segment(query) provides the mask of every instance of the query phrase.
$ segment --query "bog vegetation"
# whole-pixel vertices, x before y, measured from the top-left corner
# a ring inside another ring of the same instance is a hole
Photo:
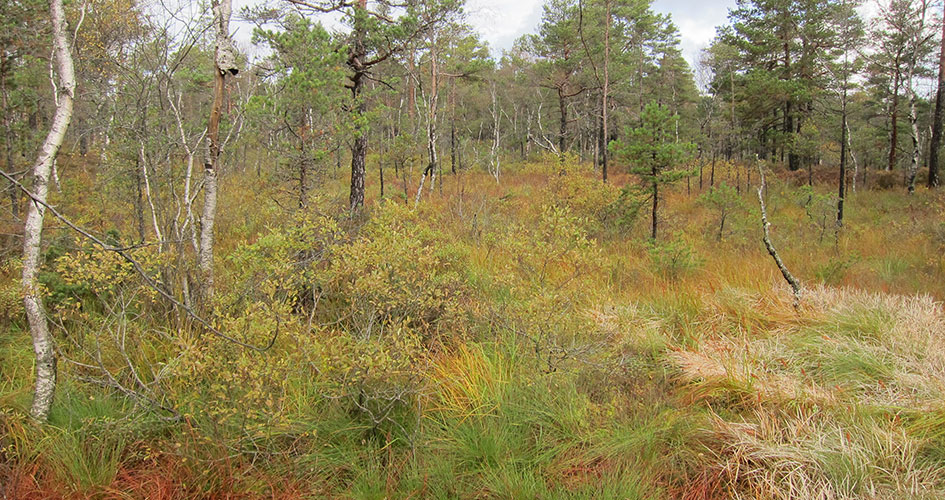
[[[939,499],[945,495],[945,198],[938,187],[942,118],[942,2],[893,0],[866,7],[852,0],[740,0],[695,66],[683,59],[674,22],[644,0],[548,0],[538,29],[498,55],[467,25],[463,2],[271,2],[234,11],[229,0],[200,4],[120,0],[12,1],[0,4],[0,80],[4,189],[0,231],[0,494],[6,498],[612,498],[616,499],[815,498]],[[237,27],[252,31],[252,51],[232,41]]]

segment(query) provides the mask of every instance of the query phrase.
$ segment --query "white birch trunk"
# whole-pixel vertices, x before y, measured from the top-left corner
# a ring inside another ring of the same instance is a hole
[[[431,88],[429,100],[429,107],[427,117],[427,132],[429,161],[428,166],[424,169],[415,199],[415,207],[418,206],[421,199],[425,179],[429,176],[430,180],[430,191],[432,195],[436,181],[436,172],[438,161],[438,156],[437,145],[438,135],[436,126],[437,118],[438,96],[438,64],[435,35],[431,34],[430,41],[430,56]]]
[[[916,104],[917,99],[914,80],[919,54],[920,46],[923,42],[922,38],[925,32],[925,25],[928,2],[924,0],[919,3],[919,19],[914,29],[914,35],[912,41],[911,54],[909,63],[907,81],[909,96],[909,117],[911,128],[911,136],[913,149],[908,174],[908,194],[913,194],[915,190],[915,183],[921,151]]]
[[[785,280],[792,288],[794,300],[793,305],[795,309],[799,308],[802,288],[800,282],[796,279],[783,262],[770,239],[769,223],[767,217],[766,206],[764,198],[764,193],[766,189],[766,182],[763,165],[757,159],[761,182],[757,192],[759,200],[761,213],[761,219],[763,231],[763,242],[768,252],[775,262],[778,268]]]
[[[854,168],[852,183],[851,187],[853,193],[856,193],[856,184],[858,173],[858,162],[852,147],[852,140],[849,125],[849,123],[846,124],[847,132],[847,140],[848,148],[850,155]]]
[[[229,32],[229,24],[232,8],[232,0],[213,0],[211,3],[214,16],[215,40],[214,97],[209,122],[207,138],[207,150],[204,166],[204,202],[201,220],[200,250],[198,257],[198,266],[203,280],[202,288],[204,300],[208,302],[212,299],[214,291],[213,252],[214,227],[217,201],[217,188],[218,162],[221,151],[219,136],[219,127],[225,87],[225,76],[227,72],[236,73],[235,62],[235,55]]]
[[[909,177],[908,192],[911,194],[915,192],[915,186],[919,160],[921,152],[921,148],[917,121],[918,121],[916,106],[916,94],[914,88],[910,88],[910,112],[911,136],[913,148],[909,171]]]
[[[498,184],[500,181],[500,160],[499,156],[500,136],[500,116],[497,104],[497,96],[495,82],[492,82],[491,88],[492,108],[493,123],[494,127],[493,140],[490,157],[491,162],[490,170]]]
[[[45,210],[43,205],[35,201],[28,204],[28,211],[24,231],[24,248],[22,282],[24,302],[36,358],[36,383],[30,415],[38,421],[45,421],[48,417],[54,395],[56,382],[56,361],[55,352],[38,288],[37,277],[39,271],[41,239]],[[67,27],[62,0],[50,0],[50,17],[53,36],[54,57],[60,83],[55,88],[57,104],[51,127],[41,147],[33,168],[32,194],[39,200],[45,203],[48,193],[48,186],[54,163],[72,118],[76,84],[74,67],[66,31]]]
[[[164,239],[159,224],[151,191],[150,182],[146,161],[146,157],[143,142],[140,142],[139,154],[145,188],[146,199],[150,208],[153,227],[160,251],[163,252],[164,248]]]
[[[193,210],[193,203],[194,199],[192,193],[193,166],[195,162],[196,150],[203,141],[207,132],[205,129],[196,142],[193,147],[190,147],[183,125],[183,120],[180,111],[180,102],[183,97],[179,94],[176,106],[174,100],[169,96],[168,100],[175,114],[179,133],[181,138],[181,143],[187,156],[184,183],[184,192],[183,199],[185,219],[181,225],[182,229],[189,229],[191,244],[195,254],[200,255],[199,246],[197,238],[196,225]],[[182,233],[178,238],[183,239]]]

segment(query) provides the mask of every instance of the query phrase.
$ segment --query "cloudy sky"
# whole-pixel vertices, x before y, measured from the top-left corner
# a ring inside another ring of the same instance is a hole
[[[544,0],[467,0],[466,8],[470,23],[489,43],[497,55],[504,49],[510,48],[515,40],[523,34],[537,31],[537,26],[540,21]],[[735,7],[736,0],[654,0],[653,9],[658,12],[671,14],[674,22],[680,30],[684,55],[691,64],[697,58],[699,51],[709,43],[715,34],[715,27],[725,22],[729,8]],[[237,21],[235,24],[237,41],[242,49],[252,53],[257,50],[250,45],[251,27]],[[238,13],[242,7],[259,3],[259,0],[234,0],[234,12]],[[322,16],[322,21],[332,26],[331,16]]]
[[[543,0],[469,0],[467,4],[471,24],[480,32],[493,48],[498,50],[510,48],[514,40],[523,34],[535,31],[541,16]],[[715,27],[726,21],[728,9],[735,6],[735,0],[654,0],[653,9],[658,12],[671,14],[674,22],[680,30],[684,55],[690,62],[694,61],[699,51],[709,43],[715,34]]]

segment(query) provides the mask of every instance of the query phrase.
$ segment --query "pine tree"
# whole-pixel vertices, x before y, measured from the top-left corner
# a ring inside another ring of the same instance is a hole
[[[578,77],[585,60],[583,47],[579,36],[578,15],[577,5],[571,0],[552,0],[545,4],[538,34],[525,36],[523,44],[527,51],[537,58],[536,69],[540,76],[539,86],[552,90],[556,94],[559,114],[557,149],[560,155],[569,149],[569,135],[568,126],[571,121],[569,114],[570,99],[586,91],[586,86],[581,83]]]
[[[759,134],[760,145],[779,152],[782,160],[786,159],[790,170],[797,170],[810,161],[796,146],[802,129],[813,113],[815,101],[822,98],[829,79],[825,67],[831,49],[839,44],[835,13],[841,3],[836,0],[739,0],[737,7],[728,14],[732,25],[721,30],[719,41],[737,50],[739,66],[746,70],[737,76],[744,96],[751,96],[751,101],[746,107],[745,117]]]
[[[650,188],[651,214],[651,239],[656,240],[658,233],[658,211],[661,186],[671,184],[691,174],[689,171],[676,169],[690,156],[694,146],[687,142],[676,142],[673,133],[678,116],[671,114],[667,108],[654,101],[646,105],[641,116],[641,124],[637,127],[628,130],[626,141],[613,141],[609,146],[615,154],[629,162],[629,172],[638,176]]]

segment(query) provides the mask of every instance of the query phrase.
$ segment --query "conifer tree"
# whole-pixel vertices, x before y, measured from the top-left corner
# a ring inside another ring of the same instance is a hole
[[[661,186],[669,185],[689,175],[688,171],[677,169],[690,155],[694,145],[687,142],[677,142],[672,133],[679,116],[670,114],[667,108],[653,102],[646,105],[641,116],[641,122],[639,126],[628,130],[626,141],[613,141],[609,146],[615,154],[629,163],[629,172],[638,176],[650,188],[651,214],[651,239],[656,240],[658,233],[658,212]]]

